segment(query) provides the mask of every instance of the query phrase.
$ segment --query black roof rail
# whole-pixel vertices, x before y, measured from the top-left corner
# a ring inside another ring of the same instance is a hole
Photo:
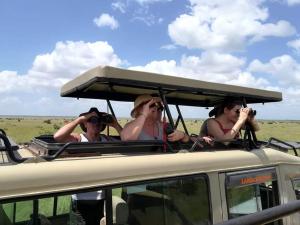
[[[240,224],[247,225],[253,225],[269,223],[294,213],[300,211],[300,200],[296,200],[285,204],[266,209],[262,211],[247,215],[231,219],[227,221],[219,223],[213,224],[216,225],[242,225]]]
[[[52,155],[41,156],[41,159],[42,158],[48,161],[51,161],[59,157],[62,153],[66,152],[73,153],[85,153],[85,152],[84,148],[83,150],[76,149],[77,146],[82,148],[87,147],[91,151],[94,153],[106,154],[121,153],[127,154],[128,153],[137,153],[153,151],[153,148],[158,147],[156,148],[163,147],[164,143],[163,141],[157,140],[153,140],[155,141],[149,140],[151,141],[129,141],[123,142],[125,141],[115,142],[96,143],[94,142],[70,142],[63,145],[57,152]],[[167,143],[166,142],[167,147],[169,150],[169,152],[174,152],[173,148]],[[97,148],[96,149],[97,145],[98,147],[103,146],[102,148]],[[145,147],[147,148],[149,149],[145,150]],[[94,148],[89,148],[89,147],[93,147]],[[127,146],[127,148],[123,147]],[[120,151],[120,147],[122,148]],[[161,149],[162,153],[163,149]],[[75,150],[74,148],[71,147],[75,147]]]
[[[36,154],[44,153],[40,157],[48,161],[54,160],[60,156],[64,153],[68,153],[62,157],[77,156],[76,154],[80,154],[80,156],[84,156],[81,154],[86,154],[87,157],[91,154],[111,154],[118,153],[125,154],[134,153],[157,152],[178,152],[174,150],[172,145],[168,143],[161,140],[149,140],[127,141],[118,141],[118,140],[103,142],[78,142],[60,143],[56,143],[52,135],[40,135],[42,136],[35,137],[30,145],[36,150],[33,151],[39,152]]]
[[[2,133],[2,135],[0,132],[0,141],[2,140],[4,145],[4,149],[7,153],[8,151],[8,155],[11,160],[17,163],[21,163],[23,162],[28,158],[20,158],[15,155],[14,150],[17,150],[13,148],[10,141],[7,136]]]
[[[275,147],[279,149],[284,149],[282,150],[289,151],[287,150],[292,149],[294,152],[295,156],[299,156],[297,150],[298,149],[300,149],[300,144],[296,142],[288,142],[280,140],[274,137],[270,137],[266,145],[265,146],[265,147],[269,147],[270,146]],[[298,146],[295,146],[295,144],[298,144]]]
[[[4,135],[6,136],[6,132],[2,129],[0,127],[0,132]]]

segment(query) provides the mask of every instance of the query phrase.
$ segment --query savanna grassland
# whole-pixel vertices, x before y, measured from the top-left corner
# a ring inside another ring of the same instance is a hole
[[[0,129],[3,129],[15,142],[19,144],[29,142],[34,137],[44,134],[52,134],[66,123],[74,118],[69,117],[65,118],[59,117],[22,117],[10,118],[0,117]],[[266,121],[259,121],[260,126],[261,128],[259,132],[257,132],[257,136],[259,140],[267,140],[271,137],[275,137],[285,141],[300,141],[300,121]],[[186,125],[190,133],[198,134],[201,125],[203,120],[191,119],[186,121]],[[130,120],[127,119],[122,119],[118,121],[122,126]],[[109,134],[115,134],[115,130],[111,129]],[[77,130],[79,133],[80,129],[78,126]],[[178,129],[183,129],[180,125]]]

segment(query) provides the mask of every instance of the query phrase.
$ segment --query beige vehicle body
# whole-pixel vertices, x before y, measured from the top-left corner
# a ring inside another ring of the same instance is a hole
[[[155,141],[151,142],[124,142],[120,141],[100,143],[71,144],[58,154],[65,144],[56,143],[48,136],[36,137],[30,146],[18,146],[5,143],[5,135],[1,135],[0,162],[0,225],[47,224],[85,224],[74,221],[70,205],[74,194],[104,190],[106,203],[105,208],[105,215],[100,224],[158,225],[177,224],[216,224],[234,218],[262,211],[300,199],[300,158],[287,153],[291,149],[289,143],[277,141],[268,143],[261,142],[254,148],[246,150],[244,145],[224,146],[219,148],[199,149],[192,149],[193,143],[168,147],[171,151],[164,152],[165,143]],[[282,93],[200,81],[149,73],[125,70],[111,67],[98,67],[79,76],[62,87],[61,96],[68,97],[89,98],[122,101],[133,101],[137,95],[145,93],[161,95],[168,111],[167,104],[210,107],[228,97],[242,98],[248,103],[263,103],[280,101]],[[294,213],[270,223],[276,225],[300,225],[300,213]],[[185,123],[179,115],[174,127],[180,122]],[[298,146],[296,146],[293,151],[298,154]]]

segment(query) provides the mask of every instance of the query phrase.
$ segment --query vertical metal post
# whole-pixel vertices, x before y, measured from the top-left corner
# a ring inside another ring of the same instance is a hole
[[[114,118],[116,118],[115,114],[109,99],[106,99],[107,105],[111,114],[112,114]],[[107,128],[107,135],[110,136],[109,127],[108,125]]]
[[[54,196],[53,209],[53,216],[56,216],[57,214],[57,209],[58,197],[56,196]]]
[[[164,94],[162,89],[160,87],[159,90],[160,97],[162,100],[164,104],[165,109],[168,117],[169,122],[172,128],[175,129],[175,127],[173,119],[171,114],[170,111],[169,107]]]
[[[106,99],[107,104],[109,108],[111,114],[116,118],[115,114],[109,99]]]
[[[178,113],[178,117],[179,117],[183,126],[184,130],[187,135],[189,135],[189,134],[184,121],[179,107],[177,103],[176,106],[175,104]]]
[[[39,204],[38,199],[34,199],[33,202],[33,213],[32,217],[33,215],[32,221],[33,219],[33,225],[39,225],[40,223],[39,212],[38,214],[39,210],[39,206],[38,206]]]
[[[175,123],[175,128],[177,128],[179,123],[180,118],[178,117],[180,116],[178,116]]]
[[[108,188],[104,190],[105,194],[105,209],[106,215],[105,213],[106,220],[106,224],[108,225],[112,225],[113,223],[113,218],[112,214],[113,216],[112,201],[112,190],[109,188]]]
[[[13,205],[13,224],[15,224],[16,220],[16,202],[14,202]]]

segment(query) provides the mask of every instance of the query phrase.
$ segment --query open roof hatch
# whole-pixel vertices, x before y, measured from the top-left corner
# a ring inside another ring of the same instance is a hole
[[[179,77],[146,72],[136,71],[116,68],[108,66],[102,67],[99,66],[86,72],[65,84],[61,89],[61,97],[68,97],[102,99],[107,99],[119,101],[134,101],[137,96],[143,94],[157,94],[158,90],[162,90],[168,101],[168,104],[209,107],[221,102],[226,98],[230,97],[240,99],[245,99],[247,103],[256,103],[277,102],[282,100],[282,94],[279,92],[243,87],[231,85],[208,82]]]

